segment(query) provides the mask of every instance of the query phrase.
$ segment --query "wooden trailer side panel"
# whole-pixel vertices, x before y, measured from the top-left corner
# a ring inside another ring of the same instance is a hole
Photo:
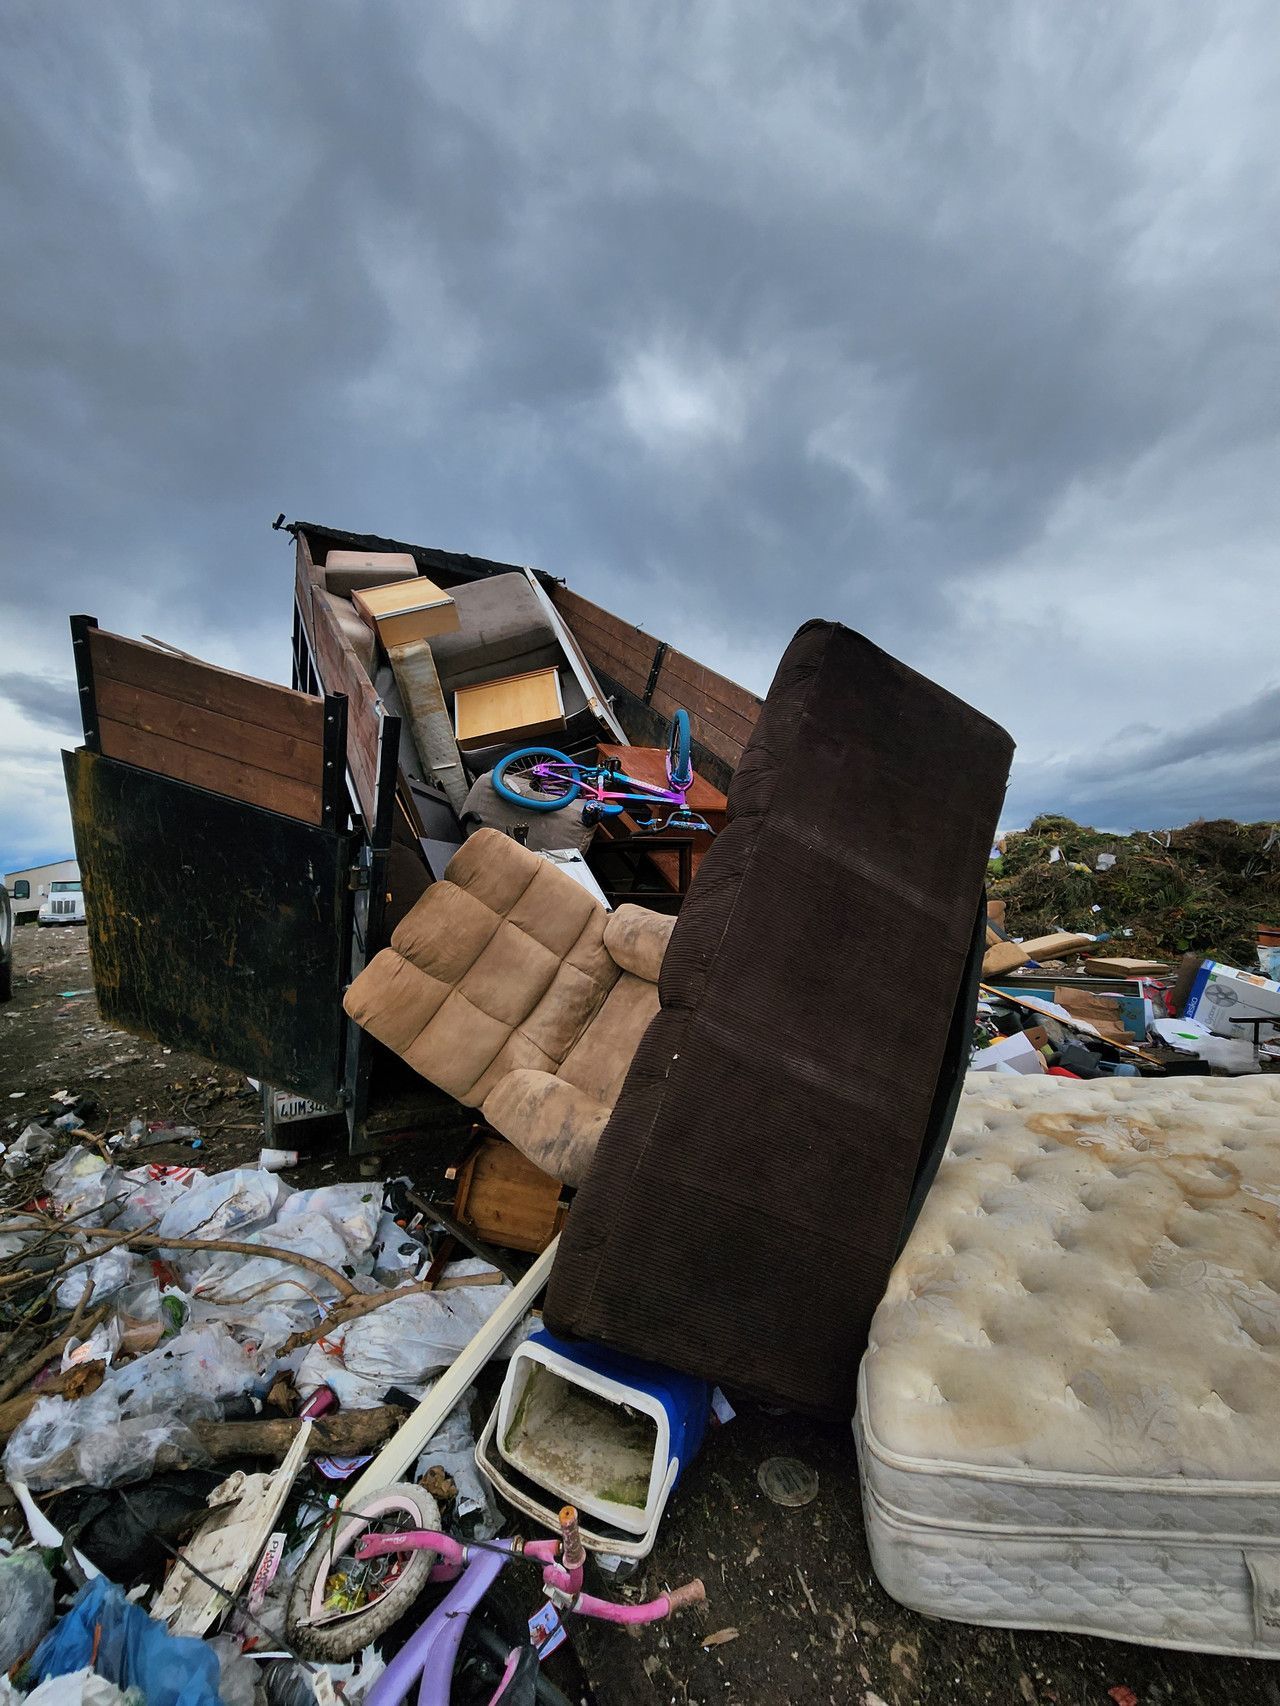
[[[91,627],[84,628],[92,706],[86,729],[103,755],[313,825],[324,821],[325,706],[322,700]]]
[[[615,696],[615,708],[633,740],[641,744],[664,745],[671,712],[681,705],[689,711],[697,767],[717,788],[726,789],[761,709],[762,699],[637,627],[559,584],[550,594],[608,692]]]

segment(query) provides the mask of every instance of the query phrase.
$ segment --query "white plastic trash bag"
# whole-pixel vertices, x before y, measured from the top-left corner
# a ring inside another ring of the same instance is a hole
[[[291,1189],[276,1175],[260,1170],[236,1169],[214,1175],[184,1191],[165,1211],[157,1229],[158,1238],[219,1238],[241,1241],[250,1233],[271,1224]],[[184,1277],[202,1271],[212,1257],[203,1253],[179,1249],[174,1252],[174,1265]]]
[[[148,1271],[146,1262],[122,1248],[114,1248],[68,1273],[58,1287],[56,1296],[59,1307],[73,1310],[83,1299],[87,1286],[92,1282],[92,1302],[97,1306],[126,1286],[139,1283],[146,1278]]]
[[[192,1296],[206,1302],[231,1305],[251,1300],[257,1305],[333,1299],[338,1291],[331,1280],[306,1268],[286,1265],[272,1257],[254,1258],[238,1254],[216,1254],[192,1284]],[[341,1234],[324,1215],[316,1213],[279,1221],[262,1232],[248,1234],[245,1241],[306,1255],[339,1272],[352,1261]]]
[[[277,1224],[283,1227],[294,1220],[314,1215],[323,1216],[340,1236],[347,1250],[347,1261],[355,1262],[370,1250],[378,1227],[381,1210],[382,1184],[341,1183],[293,1193],[280,1209]]]
[[[511,1287],[505,1283],[432,1292],[411,1292],[341,1326],[308,1349],[295,1378],[299,1392],[307,1396],[323,1385],[330,1385],[344,1408],[376,1407],[391,1386],[420,1398],[439,1372],[449,1366],[508,1295]],[[476,1259],[450,1265],[449,1276],[493,1272],[489,1265]]]

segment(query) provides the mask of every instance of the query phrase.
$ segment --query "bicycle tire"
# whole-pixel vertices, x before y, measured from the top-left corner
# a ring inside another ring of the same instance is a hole
[[[575,780],[564,783],[564,791],[553,797],[531,795],[519,792],[512,784],[518,766],[527,770],[531,762],[550,762],[576,768],[575,762],[567,755],[555,749],[536,747],[526,747],[512,752],[499,761],[492,773],[492,784],[499,797],[524,809],[546,812],[562,809],[581,795],[581,785]]]
[[[685,791],[693,784],[693,770],[691,756],[691,737],[688,711],[679,707],[673,714],[669,733],[667,757],[667,773],[670,785],[674,789]]]
[[[410,1551],[395,1582],[368,1607],[323,1624],[313,1622],[313,1600],[317,1584],[352,1547],[375,1519],[399,1513],[408,1517],[408,1527],[440,1530],[439,1504],[421,1487],[407,1483],[395,1483],[361,1501],[359,1508],[345,1512],[333,1530],[321,1534],[300,1567],[289,1601],[285,1630],[291,1647],[303,1658],[337,1663],[350,1658],[371,1642],[376,1642],[407,1612],[425,1588],[438,1555],[430,1550]]]

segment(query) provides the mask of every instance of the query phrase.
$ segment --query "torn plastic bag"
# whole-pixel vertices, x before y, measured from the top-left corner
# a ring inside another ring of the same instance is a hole
[[[146,1262],[122,1248],[114,1248],[67,1274],[59,1286],[56,1294],[58,1305],[64,1309],[74,1309],[83,1299],[87,1287],[92,1281],[92,1300],[97,1305],[125,1287],[141,1283],[147,1277],[148,1269]]]
[[[28,1669],[37,1683],[71,1674],[92,1665],[98,1676],[122,1689],[137,1689],[147,1706],[218,1706],[220,1668],[217,1654],[201,1640],[174,1636],[125,1597],[120,1587],[100,1576],[81,1589],[68,1612],[40,1643]]]
[[[219,1698],[222,1706],[255,1706],[259,1682],[259,1665],[243,1651],[239,1639],[228,1634],[221,1634],[207,1639],[206,1644],[216,1655],[220,1665]]]
[[[296,1374],[296,1386],[305,1397],[324,1384],[331,1386],[343,1407],[372,1407],[381,1402],[384,1394],[393,1386],[420,1398],[437,1373],[449,1366],[509,1294],[510,1285],[504,1284],[437,1292],[413,1292],[334,1329],[333,1333],[309,1348]],[[489,1264],[474,1258],[449,1266],[449,1276],[493,1272]]]
[[[11,1179],[38,1163],[57,1148],[59,1141],[58,1134],[33,1121],[27,1125],[17,1139],[6,1148],[3,1160],[3,1172]]]
[[[188,1423],[217,1414],[217,1401],[242,1394],[256,1382],[256,1370],[244,1351],[224,1327],[210,1324],[196,1331],[188,1330],[123,1367],[109,1370],[97,1392],[70,1402],[60,1397],[42,1398],[11,1436],[3,1460],[6,1476],[40,1491],[83,1485],[106,1487],[139,1480],[182,1461],[199,1461],[203,1455]]]
[[[215,1256],[192,1283],[192,1297],[210,1304],[233,1305],[251,1302],[256,1308],[273,1303],[291,1304],[332,1300],[338,1293],[330,1280],[305,1268],[288,1266],[272,1258],[255,1258],[224,1252]],[[268,1244],[274,1248],[299,1252],[341,1272],[351,1259],[341,1234],[324,1214],[314,1213],[276,1221],[267,1231],[248,1234],[244,1242]]]
[[[280,1208],[277,1224],[283,1227],[296,1219],[316,1214],[323,1216],[340,1236],[346,1248],[348,1261],[355,1261],[370,1250],[379,1224],[382,1187],[359,1183],[344,1183],[295,1192]]]
[[[152,1177],[152,1171],[144,1167],[136,1167],[121,1174],[122,1188],[128,1189],[129,1194],[120,1206],[114,1225],[126,1231],[152,1227],[192,1189],[207,1182],[207,1175],[197,1169],[184,1179],[167,1173]]]
[[[393,1286],[405,1280],[412,1280],[424,1259],[424,1248],[419,1240],[400,1226],[392,1214],[384,1210],[379,1219],[373,1247],[374,1262],[373,1275],[383,1285]]]
[[[183,1191],[166,1210],[156,1231],[159,1237],[242,1239],[273,1222],[283,1201],[291,1194],[290,1187],[274,1174],[257,1170],[235,1169],[209,1177]],[[204,1253],[178,1249],[172,1252],[173,1264],[185,1278],[202,1272],[214,1257]]]
[[[475,1457],[476,1443],[470,1420],[470,1410],[476,1391],[470,1387],[442,1426],[425,1447],[414,1470],[414,1480],[420,1483],[432,1468],[439,1468],[454,1482],[456,1493],[453,1515],[454,1523],[468,1539],[487,1540],[497,1535],[502,1525],[502,1518],[488,1485],[479,1474]]]
[[[79,1706],[147,1706],[140,1689],[121,1690],[87,1666],[72,1672],[51,1678],[27,1694],[9,1691],[7,1681],[4,1685],[6,1692],[0,1695],[0,1706]]]
[[[14,1552],[0,1560],[0,1672],[7,1672],[20,1660],[32,1652],[52,1624],[54,1613],[54,1581],[38,1549],[30,1548]]]
[[[113,1201],[128,1189],[117,1169],[108,1165],[101,1156],[81,1145],[76,1145],[55,1161],[44,1173],[42,1183],[52,1199],[55,1210],[62,1218],[91,1219],[93,1224],[107,1225],[118,1212],[119,1204]]]

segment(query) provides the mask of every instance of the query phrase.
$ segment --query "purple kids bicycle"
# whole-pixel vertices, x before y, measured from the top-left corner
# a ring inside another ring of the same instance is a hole
[[[289,1635],[303,1655],[331,1659],[349,1655],[396,1623],[430,1583],[450,1589],[388,1665],[366,1696],[365,1706],[399,1706],[417,1686],[417,1706],[449,1706],[454,1697],[455,1665],[472,1616],[507,1566],[522,1556],[542,1564],[543,1594],[562,1617],[569,1614],[626,1624],[652,1623],[706,1599],[699,1579],[642,1604],[620,1604],[583,1593],[584,1550],[575,1509],[567,1505],[559,1514],[561,1536],[529,1541],[514,1538],[464,1544],[432,1527],[416,1527],[415,1520],[435,1507],[422,1488],[404,1483],[385,1488],[321,1539],[297,1578],[289,1609]],[[539,1674],[539,1648],[527,1636],[511,1644],[477,1622],[471,1631],[491,1657],[497,1686],[481,1695],[492,1706],[523,1706],[523,1702],[564,1700],[562,1695]]]
[[[674,713],[669,730],[665,768],[670,788],[664,790],[626,774],[614,758],[597,765],[583,765],[556,749],[538,746],[524,747],[505,756],[491,774],[494,790],[502,799],[531,811],[548,812],[562,809],[583,797],[582,819],[588,825],[629,810],[639,830],[652,833],[671,829],[712,829],[706,820],[687,806],[687,795],[694,782],[689,715],[682,707]],[[665,818],[659,814],[665,807],[671,808]]]

